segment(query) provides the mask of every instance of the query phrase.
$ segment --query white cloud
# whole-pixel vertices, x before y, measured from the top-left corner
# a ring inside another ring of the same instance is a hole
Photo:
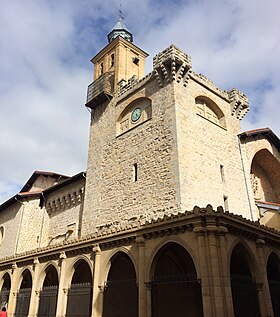
[[[0,15],[0,130],[1,134],[0,145],[1,152],[0,163],[0,202],[14,194],[29,177],[35,169],[55,171],[70,175],[86,169],[89,123],[89,115],[84,105],[87,86],[92,80],[92,66],[88,60],[107,44],[106,36],[113,26],[117,18],[118,3],[114,1],[88,0],[47,0],[2,0]],[[247,0],[230,1],[226,0],[201,1],[185,0],[170,1],[144,0],[127,0],[122,2],[126,18],[125,23],[134,35],[135,44],[151,54],[147,68],[151,69],[152,57],[157,53],[173,43],[192,56],[194,70],[205,74],[222,89],[238,88],[247,94],[251,101],[251,111],[244,120],[243,127],[247,129],[268,126],[272,128],[276,134],[280,135],[278,97],[280,93],[280,65],[278,61],[280,54],[280,23],[278,17],[280,2],[276,0],[263,1]]]

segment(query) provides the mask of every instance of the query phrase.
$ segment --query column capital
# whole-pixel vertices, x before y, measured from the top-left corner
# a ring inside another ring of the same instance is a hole
[[[94,244],[92,248],[92,252],[96,254],[100,253],[101,252],[101,248],[100,248],[99,244]]]
[[[67,258],[66,254],[63,250],[61,253],[60,251],[59,259],[62,260]]]
[[[144,247],[145,245],[145,238],[141,235],[142,236],[137,236],[135,240],[135,242],[139,245],[137,246]]]
[[[261,247],[265,245],[265,240],[261,238],[257,238],[255,242],[257,246],[257,247]]]
[[[12,275],[17,268],[17,266],[16,262],[13,262],[12,265]]]
[[[195,228],[194,226],[193,232],[198,234],[199,235],[204,235],[206,232],[206,228],[202,226],[196,226]]]
[[[38,257],[35,257],[33,261],[33,270],[35,270],[35,269],[38,265],[40,263]]]
[[[228,228],[224,226],[217,226],[217,230],[218,234],[223,235],[227,233],[228,233]]]

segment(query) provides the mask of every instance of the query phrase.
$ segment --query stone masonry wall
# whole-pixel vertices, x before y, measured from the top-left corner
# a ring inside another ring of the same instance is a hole
[[[136,217],[145,218],[150,218],[164,214],[178,211],[177,205],[179,201],[178,192],[176,184],[177,180],[176,175],[176,141],[174,137],[175,126],[173,85],[167,85],[164,90],[158,90],[158,84],[154,79],[139,88],[134,90],[132,94],[127,93],[125,96],[121,96],[118,103],[113,99],[109,104],[100,106],[94,110],[91,126],[85,204],[85,210],[83,222],[84,234],[92,230],[92,224],[98,227],[107,226],[118,226]],[[152,118],[145,122],[117,137],[116,136],[116,123],[121,113],[134,100],[141,97],[151,98],[152,108]],[[138,173],[138,181],[133,180],[133,165],[137,163]]]
[[[58,243],[78,236],[80,234],[81,226],[81,221],[83,214],[83,206],[84,186],[85,180],[81,180],[75,183],[58,190],[48,195],[45,204],[46,214],[44,220],[44,228],[42,246]]]
[[[239,121],[236,117],[231,115],[231,110],[229,102],[225,99],[222,93],[215,93],[208,89],[206,84],[202,85],[194,80],[190,79],[186,88],[179,84],[175,85],[177,130],[178,136],[179,162],[180,185],[182,201],[182,208],[189,209],[196,205],[205,205],[210,204],[216,207],[220,205],[223,206],[227,204],[230,211],[242,215],[247,218],[251,218],[250,207],[248,200],[244,177],[243,169],[238,142],[238,133],[240,133]],[[225,118],[225,128],[224,128],[197,114],[195,98],[199,96],[203,96],[208,98],[214,102],[221,110],[224,114]],[[221,168],[223,171],[224,179],[222,179]],[[227,200],[226,204],[223,200]]]
[[[43,222],[43,210],[39,206],[39,199],[30,199],[23,202],[23,211],[19,236],[18,241],[18,246],[16,252],[19,253],[31,250],[39,247],[41,233]]]
[[[16,247],[19,227],[20,226],[20,222],[22,210],[22,206],[20,203],[16,203],[11,206],[5,210],[0,213],[0,223],[3,228],[3,236],[2,241],[0,245],[0,258],[1,258],[14,255]]]

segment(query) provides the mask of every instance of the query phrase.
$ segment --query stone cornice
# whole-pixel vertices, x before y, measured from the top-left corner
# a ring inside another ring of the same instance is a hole
[[[43,258],[51,258],[63,251],[67,254],[76,254],[83,251],[89,253],[93,246],[97,244],[103,249],[133,243],[137,236],[141,235],[146,239],[150,239],[158,237],[174,235],[188,231],[192,231],[197,233],[201,232],[204,234],[225,234],[228,232],[252,239],[256,241],[260,236],[267,244],[280,246],[280,232],[274,229],[259,224],[258,221],[253,222],[239,215],[223,211],[223,207],[219,207],[215,211],[210,204],[205,208],[196,207],[192,210],[181,213],[171,214],[144,221],[137,219],[132,223],[121,226],[117,228],[105,228],[95,233],[63,242],[59,244],[53,245],[30,251],[10,257],[7,257],[0,260],[0,267],[6,266],[10,263],[14,262],[23,264],[21,262],[29,263],[34,257]]]

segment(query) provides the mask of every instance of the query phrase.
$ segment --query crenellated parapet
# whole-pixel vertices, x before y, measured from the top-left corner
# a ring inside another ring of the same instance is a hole
[[[231,107],[231,115],[236,117],[237,119],[241,120],[249,110],[249,102],[248,98],[245,94],[235,88],[228,92],[228,94]]]
[[[172,45],[166,49],[162,52],[156,55],[153,60],[153,69],[158,82],[160,87],[167,83],[174,81],[178,83],[182,82],[185,87],[188,82],[191,71],[192,65],[191,57],[183,52],[179,49],[173,45]]]

